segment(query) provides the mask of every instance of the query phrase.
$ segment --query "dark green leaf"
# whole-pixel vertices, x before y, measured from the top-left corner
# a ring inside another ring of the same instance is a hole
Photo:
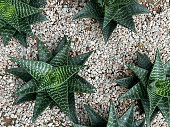
[[[30,0],[30,5],[34,7],[39,8],[45,5],[46,4],[46,0]]]
[[[39,23],[37,22],[42,22],[46,20],[47,20],[46,16],[44,16],[44,15],[40,13],[36,13],[36,14],[31,15],[28,17],[29,25]]]
[[[14,35],[14,39],[15,37],[19,42],[19,43],[25,47],[26,49],[27,47],[27,39],[26,41],[27,34],[23,32],[20,32],[16,31]]]

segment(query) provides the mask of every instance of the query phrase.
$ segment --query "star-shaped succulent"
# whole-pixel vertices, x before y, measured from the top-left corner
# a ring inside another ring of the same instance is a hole
[[[155,117],[159,110],[161,112],[169,125],[170,125],[170,61],[163,65],[160,56],[159,50],[157,50],[155,59],[154,64],[152,64],[149,58],[145,55],[138,53],[138,66],[131,65],[127,65],[135,74],[135,76],[116,80],[116,84],[117,83],[129,89],[126,93],[121,96],[120,99],[133,99],[140,100],[145,114],[147,125],[149,127],[151,122]]]
[[[76,114],[74,93],[93,93],[95,88],[88,82],[77,74],[79,71],[85,67],[84,65],[86,61],[92,52],[90,52],[72,57],[69,55],[71,40],[67,41],[67,37],[64,37],[56,48],[52,53],[47,49],[41,41],[37,39],[38,59],[39,61],[26,60],[18,58],[10,58],[21,66],[18,68],[13,68],[6,71],[20,78],[26,82],[23,86],[16,91],[12,96],[17,97],[14,103],[14,105],[22,103],[29,101],[35,100],[35,103],[33,115],[33,122],[37,119],[48,106],[52,107],[56,105],[74,122],[77,123],[77,119]]]
[[[100,27],[101,27],[105,42],[107,42],[113,31],[116,27],[118,23],[119,24],[131,30],[136,33],[135,25],[132,16],[135,15],[136,15],[144,13],[149,13],[149,10],[148,10],[143,6],[138,3],[137,0],[90,0],[87,4],[73,19],[84,18],[93,18],[98,20]]]
[[[141,120],[134,121],[134,104],[132,104],[132,105],[119,119],[116,114],[115,108],[112,101],[110,101],[110,111],[108,121],[107,121],[101,116],[90,107],[86,105],[85,106],[86,109],[88,113],[90,120],[90,124],[92,125],[88,126],[85,126],[77,124],[73,124],[74,126],[75,127],[144,127],[144,119],[139,119]]]
[[[19,41],[24,47],[27,47],[26,37],[29,36],[33,36],[33,34],[30,25],[42,21],[46,20],[46,18],[45,16],[41,14],[42,10],[38,8],[43,7],[46,2],[46,0],[0,0],[0,35],[3,41],[5,46],[6,46],[11,39],[13,37]]]

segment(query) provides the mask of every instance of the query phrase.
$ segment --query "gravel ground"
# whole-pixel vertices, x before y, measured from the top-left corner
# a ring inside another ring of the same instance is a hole
[[[119,116],[127,109],[132,101],[118,101],[119,96],[127,90],[114,83],[115,79],[127,76],[131,73],[125,65],[125,63],[132,63],[136,62],[136,53],[137,51],[146,53],[153,60],[157,48],[159,48],[164,64],[170,57],[170,42],[169,44],[170,36],[170,0],[159,0],[155,1],[149,0],[139,0],[145,4],[151,12],[151,14],[134,16],[135,21],[138,34],[134,33],[119,25],[106,45],[103,40],[100,28],[94,19],[82,19],[73,21],[72,17],[86,4],[82,2],[66,2],[54,0],[48,0],[46,5],[43,9],[49,20],[35,25],[32,25],[33,31],[46,45],[51,51],[58,44],[57,42],[65,35],[73,39],[72,47],[72,51],[77,54],[88,52],[89,50],[93,50],[94,52],[87,62],[88,67],[79,73],[97,88],[95,94],[85,94],[77,95],[76,99],[80,123],[85,124],[88,120],[87,113],[83,107],[83,104],[87,104],[91,106],[99,112],[107,119],[109,108],[109,99],[112,99],[117,109]],[[47,109],[38,119],[35,123],[30,122],[32,116],[34,103],[26,103],[15,106],[12,106],[14,99],[10,96],[17,88],[21,86],[23,82],[12,75],[6,74],[4,70],[12,67],[16,67],[16,64],[9,60],[9,56],[18,57],[28,59],[36,59],[37,51],[36,46],[36,41],[30,38],[28,38],[29,45],[27,49],[23,47],[14,39],[10,42],[8,46],[4,47],[2,40],[0,38],[0,113],[0,124],[2,127],[11,126],[19,127],[17,126],[31,127],[36,126],[63,127],[70,127],[71,125],[69,119],[56,107],[52,110]],[[152,123],[152,127],[169,127],[164,121],[163,117],[160,113]],[[137,119],[141,118],[136,106],[135,118]]]

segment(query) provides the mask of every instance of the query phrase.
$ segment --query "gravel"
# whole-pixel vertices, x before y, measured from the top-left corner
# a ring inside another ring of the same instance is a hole
[[[154,2],[150,0],[139,0],[150,9],[151,13],[149,14],[134,16],[135,21],[138,34],[136,34],[121,26],[118,26],[114,31],[107,45],[103,40],[99,24],[92,19],[88,19],[72,20],[72,17],[86,4],[82,2],[71,2],[63,1],[57,2],[57,0],[47,0],[47,4],[44,8],[44,13],[49,20],[38,24],[32,25],[33,32],[43,41],[50,50],[54,49],[58,43],[57,42],[65,35],[66,35],[73,40],[72,46],[72,51],[78,54],[84,53],[93,50],[94,52],[89,59],[87,63],[88,67],[81,72],[80,75],[87,79],[92,84],[97,88],[95,94],[76,94],[76,105],[79,118],[81,124],[84,124],[89,121],[85,110],[82,104],[88,104],[98,111],[98,112],[107,119],[109,110],[109,100],[112,99],[116,107],[119,117],[127,109],[132,101],[124,101],[117,99],[127,90],[114,83],[115,79],[127,76],[131,73],[125,65],[127,63],[132,63],[136,62],[136,53],[137,51],[145,53],[150,57],[153,62],[154,56],[157,48],[159,48],[163,61],[163,63],[167,62],[170,57],[170,42],[169,44],[170,36],[170,11],[169,0],[161,0]],[[4,70],[12,67],[16,67],[16,64],[9,59],[9,56],[18,57],[28,59],[36,59],[37,51],[36,46],[36,41],[31,38],[28,38],[29,44],[27,49],[23,47],[14,39],[12,39],[8,46],[4,47],[2,40],[0,38],[0,113],[0,126],[19,127],[20,126],[28,127],[40,126],[45,127],[45,126],[54,127],[70,127],[71,125],[68,117],[56,107],[52,110],[48,109],[39,117],[35,123],[31,122],[34,104],[33,102],[26,103],[15,106],[11,106],[14,100],[11,96],[14,91],[24,83],[21,80],[10,74],[6,74]],[[168,126],[160,112],[152,123],[152,127],[168,127]],[[135,118],[138,119],[141,117],[136,109]],[[148,1],[152,2],[148,4]]]

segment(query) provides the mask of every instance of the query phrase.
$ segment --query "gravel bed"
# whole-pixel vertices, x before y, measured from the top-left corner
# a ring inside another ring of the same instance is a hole
[[[84,1],[80,2],[75,1],[71,2],[67,2],[66,0],[58,2],[57,0],[47,0],[47,4],[43,9],[45,14],[49,20],[38,24],[32,25],[33,31],[46,45],[50,50],[54,49],[58,42],[64,35],[68,35],[69,38],[72,38],[73,42],[71,46],[74,53],[79,54],[93,50],[94,52],[91,56],[86,64],[89,65],[79,74],[86,79],[97,88],[95,94],[77,94],[76,101],[77,110],[80,122],[82,124],[89,122],[86,111],[83,106],[85,104],[89,105],[100,113],[106,118],[108,117],[109,105],[109,100],[112,99],[117,109],[119,116],[127,109],[132,101],[126,101],[118,100],[119,96],[126,92],[127,90],[114,83],[114,79],[129,76],[131,73],[125,65],[127,63],[136,63],[137,58],[136,53],[137,51],[145,53],[153,60],[157,48],[159,48],[163,61],[163,63],[167,62],[170,57],[170,0],[159,0],[153,2],[152,0],[140,0],[152,12],[149,14],[134,16],[136,27],[138,34],[136,34],[123,27],[119,26],[115,29],[107,45],[103,40],[99,25],[94,19],[88,19],[72,20],[72,17],[85,5]],[[36,59],[37,54],[36,41],[31,38],[27,38],[29,43],[27,49],[23,47],[14,39],[10,42],[8,46],[4,47],[2,40],[0,38],[0,126],[17,127],[35,127],[39,126],[44,127],[48,126],[51,127],[70,127],[71,125],[67,116],[56,107],[52,110],[48,109],[39,117],[35,123],[30,122],[33,114],[34,103],[26,103],[15,106],[11,106],[14,100],[11,96],[14,91],[24,83],[21,80],[10,74],[6,74],[4,70],[12,67],[16,67],[16,64],[9,59],[9,56],[18,57],[28,59]],[[168,127],[168,126],[160,112],[152,123],[152,127]],[[138,107],[136,106],[135,118],[138,119],[143,116],[139,116]],[[147,3],[150,1],[150,4]]]

